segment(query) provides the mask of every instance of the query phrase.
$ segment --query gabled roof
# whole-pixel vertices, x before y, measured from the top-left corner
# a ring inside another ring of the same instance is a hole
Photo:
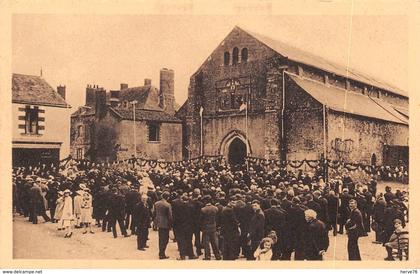
[[[408,120],[393,108],[393,106],[381,100],[335,87],[333,86],[328,86],[310,79],[303,78],[289,74],[287,75],[300,87],[319,102],[333,110],[346,113],[367,117],[408,125]]]
[[[138,121],[151,121],[162,122],[177,123],[181,123],[181,120],[161,110],[140,109],[136,108],[138,109],[135,109],[135,120]],[[134,120],[133,111],[127,108],[110,108],[110,110],[114,112],[117,116],[124,120]]]
[[[60,107],[70,107],[62,97],[42,78],[38,76],[18,74],[12,74],[12,103],[24,103],[38,105],[42,105]]]
[[[71,117],[76,117],[80,115],[83,116],[95,115],[95,109],[93,107],[87,106],[80,106],[76,111],[71,114]]]
[[[377,80],[370,76],[352,69],[346,69],[346,67],[339,65],[313,54],[289,45],[278,40],[246,30],[240,27],[236,27],[258,40],[281,55],[293,61],[323,70],[344,77],[377,87],[403,96],[408,97],[408,93],[407,92],[382,81]]]
[[[135,87],[124,89],[120,91],[119,98],[120,102],[125,101],[131,102],[132,101],[137,100],[137,108],[141,109],[162,110],[158,105],[159,103],[159,90],[152,86],[141,86],[139,87]]]
[[[183,118],[187,115],[188,109],[188,102],[189,104],[188,98],[183,104],[181,107],[179,107],[175,114],[176,117],[179,118]]]

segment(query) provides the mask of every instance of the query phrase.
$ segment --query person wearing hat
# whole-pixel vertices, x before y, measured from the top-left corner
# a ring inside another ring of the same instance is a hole
[[[169,239],[169,232],[172,227],[173,219],[172,211],[172,207],[168,200],[170,196],[169,192],[165,191],[162,195],[161,200],[157,201],[154,206],[154,223],[158,229],[159,247],[159,259],[166,259],[170,258],[166,255],[166,250]]]
[[[75,228],[82,228],[81,221],[81,206],[83,198],[82,196],[84,192],[82,189],[76,191],[76,195],[73,199],[74,203],[74,213],[76,221]]]
[[[42,179],[38,178],[37,178],[36,182],[33,183],[33,185],[30,190],[30,215],[29,219],[33,224],[37,224],[38,222],[38,216],[41,215],[45,221],[45,222],[49,222],[51,219],[46,215],[46,211],[43,197],[41,188],[39,185]]]
[[[305,217],[307,224],[307,230],[305,234],[305,260],[322,260],[324,255],[328,248],[329,244],[328,231],[325,224],[320,220],[317,219],[317,214],[313,209],[309,209],[304,211]]]
[[[216,230],[217,232],[217,228],[216,219],[218,215],[218,208],[212,204],[212,199],[210,195],[205,195],[203,198],[203,202],[205,205],[201,210],[201,229],[203,234],[204,256],[204,260],[210,260],[210,244],[211,246],[216,260],[220,260],[221,258],[219,251]]]
[[[63,225],[61,221],[62,216],[63,212],[64,204],[64,192],[62,191],[58,191],[57,194],[57,196],[55,210],[53,217],[54,220],[57,224],[58,222],[58,230],[62,230],[63,229]]]
[[[117,221],[122,235],[125,237],[129,237],[129,236],[126,230],[124,222],[125,212],[125,201],[124,196],[120,194],[118,190],[116,187],[112,189],[109,199],[108,216],[109,220],[109,224],[111,228],[113,235],[114,238],[117,238],[116,222],[117,224]]]
[[[50,212],[50,216],[53,223],[56,223],[58,220],[54,218],[56,209],[56,204],[58,197],[58,186],[57,182],[51,182],[49,185],[48,190],[46,196],[47,202],[48,200],[48,205]]]
[[[60,222],[66,233],[64,238],[69,238],[72,236],[73,232],[72,233],[71,223],[74,219],[73,210],[73,200],[71,196],[71,192],[68,188],[62,193],[64,194],[63,199],[63,208],[61,218],[59,222]]]
[[[93,210],[92,204],[93,200],[90,189],[86,187],[83,190],[81,206],[81,212],[80,221],[81,225],[85,228],[83,232],[83,234],[87,234],[87,228],[89,228],[89,233],[94,234],[91,223],[92,223],[93,219],[92,220]]]

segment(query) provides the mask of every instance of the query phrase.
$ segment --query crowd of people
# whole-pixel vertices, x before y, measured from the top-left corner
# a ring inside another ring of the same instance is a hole
[[[194,162],[169,164],[164,167],[129,164],[111,166],[85,162],[73,164],[71,175],[63,170],[44,165],[36,167],[17,167],[13,169],[13,207],[15,212],[29,218],[32,223],[37,224],[39,215],[47,222],[57,223],[57,230],[64,230],[64,237],[70,238],[78,227],[83,234],[94,233],[94,226],[105,232],[112,232],[113,237],[118,238],[116,223],[123,237],[137,236],[137,250],[143,251],[148,248],[149,229],[158,230],[159,259],[167,259],[166,248],[171,237],[177,243],[180,260],[195,259],[204,254],[204,260],[235,260],[243,257],[250,260],[322,260],[329,246],[330,237],[347,233],[348,241],[348,260],[362,260],[357,239],[366,236],[374,228],[375,244],[382,244],[388,252],[387,260],[393,260],[392,251],[395,247],[396,233],[403,230],[408,219],[408,191],[394,191],[387,185],[385,193],[378,191],[375,175],[367,181],[354,182],[347,172],[326,182],[320,174],[282,168],[272,168],[256,163],[233,167],[221,160],[215,161],[202,159]]]

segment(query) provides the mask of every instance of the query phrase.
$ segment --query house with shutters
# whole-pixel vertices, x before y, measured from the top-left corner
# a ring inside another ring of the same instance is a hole
[[[59,85],[55,91],[41,76],[18,74],[12,74],[12,113],[13,117],[12,124],[12,152],[13,166],[48,164],[52,163],[57,164],[59,160],[69,155],[70,105],[65,101],[66,93],[66,87]]]

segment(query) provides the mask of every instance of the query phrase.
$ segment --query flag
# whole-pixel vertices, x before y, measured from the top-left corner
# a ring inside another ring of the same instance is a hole
[[[247,109],[247,105],[246,102],[243,102],[239,108],[239,111],[243,111],[243,110]]]
[[[200,110],[200,116],[202,116],[204,109],[201,105]]]

